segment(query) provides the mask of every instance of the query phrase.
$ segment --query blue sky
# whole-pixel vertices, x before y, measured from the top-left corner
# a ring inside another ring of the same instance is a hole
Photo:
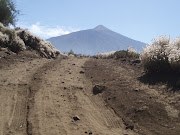
[[[49,38],[49,37],[61,35],[80,30],[89,29],[93,28],[101,24],[114,31],[131,38],[147,43],[151,43],[152,39],[158,36],[163,35],[171,36],[173,38],[180,36],[180,19],[179,15],[180,11],[180,0],[16,0],[16,4],[17,8],[21,11],[21,15],[19,15],[17,25],[18,26],[29,29],[33,33],[45,39]]]

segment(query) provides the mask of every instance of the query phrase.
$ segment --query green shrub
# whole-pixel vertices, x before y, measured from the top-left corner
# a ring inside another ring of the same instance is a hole
[[[119,58],[126,58],[127,54],[127,51],[123,50],[119,50],[121,51],[118,51],[114,53],[114,57],[118,59]]]
[[[115,52],[113,57],[118,58],[116,59],[123,58],[139,58],[139,54],[138,54],[134,52],[128,52],[128,50],[122,50]]]
[[[74,55],[74,53],[72,49],[68,52],[68,55]]]
[[[114,54],[109,54],[111,55],[107,56],[107,58],[114,58]]]

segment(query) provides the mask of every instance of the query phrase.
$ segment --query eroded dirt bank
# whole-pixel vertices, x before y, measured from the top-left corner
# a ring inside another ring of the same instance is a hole
[[[147,84],[144,84],[143,79],[142,81],[143,70],[139,64],[130,64],[125,60],[119,61],[121,60],[103,59],[91,59],[85,63],[85,73],[87,77],[91,81],[93,85],[97,84],[106,87],[106,90],[102,93],[98,94],[106,101],[108,107],[112,108],[119,117],[121,118],[127,129],[132,129],[139,134],[146,135],[178,135],[180,132],[180,95],[179,91],[174,92],[168,91],[168,87],[164,83],[160,84],[155,84],[151,85]]]
[[[77,135],[89,134],[98,135],[132,135],[136,134],[132,129],[126,129],[122,118],[117,116],[111,108],[107,106],[101,95],[93,95],[92,91],[93,87],[93,83],[88,79],[86,78],[85,73],[87,72],[84,68],[84,63],[90,59],[88,58],[76,58],[72,57],[70,58],[61,58],[54,60],[40,59],[42,58],[29,59],[23,58],[11,63],[10,58],[9,63],[5,60],[1,61],[1,64],[6,61],[6,63],[0,67],[0,106],[0,134],[5,135]]]

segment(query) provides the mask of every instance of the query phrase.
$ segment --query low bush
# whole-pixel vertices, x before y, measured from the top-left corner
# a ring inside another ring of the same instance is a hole
[[[119,50],[121,51],[117,51],[115,52],[113,57],[118,58],[116,59],[121,58],[126,58],[127,54],[127,51],[125,50]]]
[[[49,58],[56,58],[60,53],[60,51],[59,51],[53,46],[52,45],[49,41],[46,41],[36,36],[32,35],[29,31],[25,30],[17,30],[16,33],[24,42],[26,45],[27,46],[28,46],[37,51],[42,57]]]
[[[135,58],[133,59],[139,58],[139,55],[135,49],[129,47],[127,50],[121,50],[114,53],[114,57],[118,59],[121,58]]]
[[[96,57],[101,58],[113,58],[114,54],[116,51],[110,51],[112,52],[101,53],[97,54]]]
[[[180,38],[178,38],[174,40],[171,41],[169,37],[163,36],[154,39],[151,45],[147,45],[146,48],[143,48],[143,53],[142,51],[140,58],[141,56],[142,63],[146,72],[149,73],[164,72],[168,72],[174,70],[178,72],[180,72]]]
[[[124,58],[139,58],[139,55],[136,50],[130,47],[126,50],[114,51],[104,53],[100,53],[95,56],[95,57],[100,58],[117,58],[115,59]]]
[[[73,50],[71,49],[68,53],[68,55],[75,55]]]
[[[170,43],[170,44],[167,50],[168,50],[168,59],[170,64],[173,69],[174,70],[180,73],[180,37],[175,39]]]
[[[1,22],[0,25],[0,46],[4,48],[7,48],[12,51],[16,53],[20,52],[21,51],[26,49],[27,46],[29,50],[31,48],[37,51],[42,57],[51,58],[56,58],[59,54],[64,55],[53,46],[52,45],[49,41],[46,41],[36,36],[32,35],[29,31],[20,29],[19,28],[15,30],[4,26]]]
[[[18,37],[15,31],[16,30],[11,29],[7,27],[4,27],[3,24],[0,23],[0,46],[2,47],[6,47],[10,49],[8,50],[14,51],[12,52],[18,53],[18,52],[23,50],[26,49],[25,45],[23,41],[24,40],[21,40],[19,36]]]

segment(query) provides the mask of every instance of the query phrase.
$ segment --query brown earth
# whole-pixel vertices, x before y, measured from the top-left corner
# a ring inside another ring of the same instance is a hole
[[[86,75],[91,81],[94,85],[97,84],[106,87],[106,90],[101,95],[106,102],[109,107],[113,109],[116,114],[122,119],[127,128],[133,128],[133,130],[139,134],[144,135],[180,135],[180,96],[179,89],[173,87],[175,81],[179,76],[175,74],[170,75],[161,77],[160,75],[154,76],[156,77],[146,75],[143,71],[141,64],[132,64],[132,62],[125,59],[120,60],[106,59],[91,59],[85,63]]]
[[[180,119],[179,115],[180,107],[180,96],[179,92],[168,92],[164,90],[168,87],[164,85],[152,85],[147,84],[137,77],[142,76],[142,69],[137,65],[135,66],[115,60],[71,57],[67,58],[63,57],[54,60],[41,58],[33,52],[25,52],[18,55],[0,51],[0,131],[0,135],[84,135],[88,134],[99,135],[156,135],[178,135],[180,131]],[[99,94],[93,95],[93,87],[97,84],[106,89]]]

